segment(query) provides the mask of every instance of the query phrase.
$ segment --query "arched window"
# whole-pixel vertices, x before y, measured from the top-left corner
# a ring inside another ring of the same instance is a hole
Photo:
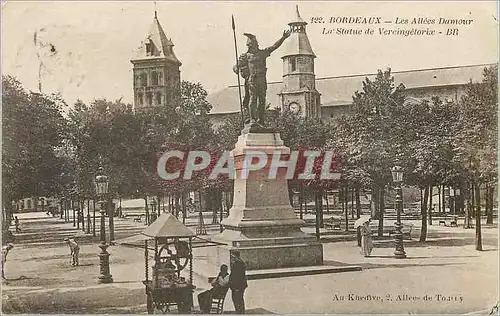
[[[141,76],[141,86],[147,86],[147,75],[144,73],[142,73]]]
[[[147,102],[148,106],[152,106],[153,104],[153,97],[152,93],[148,93],[147,96]]]
[[[142,106],[143,104],[143,95],[142,93],[138,93],[137,96],[137,101],[139,106]]]
[[[151,77],[152,85],[154,86],[158,85],[158,73],[156,71],[152,71],[151,73]]]

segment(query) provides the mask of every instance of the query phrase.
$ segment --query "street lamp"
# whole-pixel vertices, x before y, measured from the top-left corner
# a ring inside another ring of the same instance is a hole
[[[100,211],[101,215],[100,234],[100,244],[99,246],[101,250],[99,254],[100,264],[100,274],[98,278],[98,283],[112,283],[113,281],[112,275],[110,274],[109,259],[110,254],[106,250],[110,246],[106,244],[105,219],[106,207],[106,196],[108,192],[109,182],[108,177],[104,175],[102,166],[98,168],[98,173],[95,178],[95,187],[97,196],[100,198]]]
[[[401,218],[401,214],[403,205],[402,194],[402,189],[401,184],[403,180],[403,168],[397,165],[391,170],[394,183],[396,184],[396,198],[397,218],[395,224],[396,231],[394,235],[395,241],[395,249],[394,256],[399,259],[406,258],[406,254],[404,249],[402,229]]]

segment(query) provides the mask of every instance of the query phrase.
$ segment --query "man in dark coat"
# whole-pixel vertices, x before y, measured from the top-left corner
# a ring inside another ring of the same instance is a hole
[[[235,309],[235,314],[245,314],[244,292],[247,287],[246,268],[245,263],[241,260],[239,251],[235,250],[236,251],[231,251],[231,272],[229,278],[229,283],[232,293],[232,298]]]

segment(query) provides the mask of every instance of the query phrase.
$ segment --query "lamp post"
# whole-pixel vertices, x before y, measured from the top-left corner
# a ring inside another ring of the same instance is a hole
[[[112,275],[110,274],[109,259],[110,254],[106,250],[110,246],[106,244],[105,219],[106,207],[106,196],[108,192],[108,188],[109,184],[108,177],[103,174],[103,168],[99,166],[98,173],[95,178],[96,193],[100,200],[100,211],[101,215],[100,230],[100,242],[99,246],[101,250],[99,254],[100,264],[100,274],[98,278],[98,283],[112,283],[113,281]]]
[[[399,259],[406,258],[406,254],[404,249],[402,229],[401,218],[401,214],[403,205],[402,194],[402,189],[401,184],[403,180],[403,170],[401,166],[396,165],[391,170],[394,183],[396,184],[396,198],[397,218],[395,224],[396,231],[394,235],[395,241],[395,249],[394,256]]]

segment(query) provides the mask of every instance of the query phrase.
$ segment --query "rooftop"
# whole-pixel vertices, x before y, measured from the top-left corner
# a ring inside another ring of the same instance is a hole
[[[407,89],[414,89],[430,87],[449,86],[465,85],[471,80],[475,82],[481,81],[483,77],[483,71],[485,67],[493,66],[495,64],[481,64],[479,65],[470,65],[399,71],[393,71],[396,86],[403,83]],[[363,74],[344,76],[325,77],[316,79],[316,88],[321,95],[321,106],[335,106],[351,104],[353,92],[362,90],[362,83],[365,78],[373,78],[377,73],[371,73],[367,74]],[[212,104],[213,108],[210,114],[223,114],[239,112],[240,108],[238,97],[238,87],[235,85],[210,94],[207,99]],[[267,102],[276,107],[279,103],[278,93],[282,90],[283,82],[269,82],[267,92]]]

